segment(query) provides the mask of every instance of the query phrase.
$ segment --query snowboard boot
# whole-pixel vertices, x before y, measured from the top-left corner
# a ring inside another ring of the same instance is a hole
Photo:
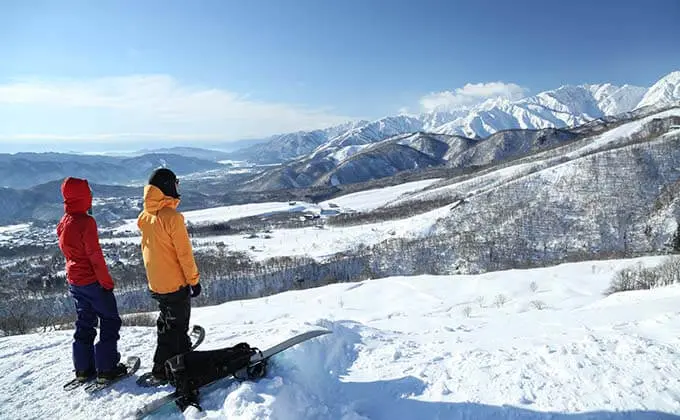
[[[126,375],[128,371],[127,366],[121,363],[120,363],[112,369],[107,371],[102,371],[97,374],[97,382],[101,383],[105,383]]]
[[[96,376],[96,371],[93,369],[87,369],[89,370],[77,371],[76,372],[76,380],[79,382],[83,382],[81,383],[87,382],[95,378]]]
[[[165,366],[161,364],[154,363],[151,373],[151,377],[147,381],[154,386],[158,386],[167,384],[168,382]]]
[[[138,378],[136,382],[139,386],[146,387],[157,387],[165,385],[169,383],[166,371],[164,365],[154,364],[152,370],[143,374]]]

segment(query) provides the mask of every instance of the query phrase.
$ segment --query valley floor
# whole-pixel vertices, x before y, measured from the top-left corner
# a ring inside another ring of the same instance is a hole
[[[203,396],[204,412],[166,413],[161,418],[298,419],[540,419],[680,419],[680,290],[678,286],[603,296],[615,270],[641,262],[650,266],[663,260],[660,256],[631,260],[585,262],[531,270],[513,270],[474,276],[435,276],[397,277],[290,292],[268,297],[194,309],[192,323],[203,325],[208,333],[201,349],[219,348],[245,341],[263,349],[298,332],[322,327],[334,332],[281,353],[271,365],[268,375],[257,383],[233,384]],[[93,397],[79,390],[67,394],[61,385],[72,377],[70,347],[72,330],[0,338],[0,419],[80,419],[127,418],[146,402],[170,391],[168,387],[155,390],[137,388],[132,377]],[[133,354],[142,356],[142,372],[150,369],[155,340],[155,328],[123,327],[119,349],[124,356]]]

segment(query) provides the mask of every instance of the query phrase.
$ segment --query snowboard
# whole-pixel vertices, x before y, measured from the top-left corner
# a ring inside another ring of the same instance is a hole
[[[165,385],[168,381],[159,381],[153,378],[152,372],[146,372],[139,377],[136,382],[138,386],[143,387],[156,387]],[[204,328],[198,325],[194,325],[190,335],[192,343],[191,351],[197,348],[204,340],[205,336],[205,332]]]
[[[224,382],[231,383],[236,380],[245,380],[249,378],[258,378],[264,376],[267,362],[273,356],[289,348],[306,341],[319,336],[331,333],[333,331],[325,330],[312,330],[290,338],[263,351],[255,353],[250,359],[249,365],[231,375],[217,380],[200,388],[203,390],[211,390]],[[175,391],[156,400],[152,401],[136,411],[135,419],[140,420],[159,411],[164,407],[178,400],[182,396]]]
[[[96,381],[96,375],[84,381],[80,381],[74,378],[62,386],[65,391],[69,391],[85,386],[86,392],[91,392],[90,390],[97,388],[102,389],[106,387],[112,383],[129,376],[133,374],[138,370],[140,363],[139,357],[135,356],[129,356],[125,362],[123,362],[128,368],[128,373],[121,377],[103,384],[98,384]]]
[[[80,387],[92,381],[97,377],[93,376],[87,379],[88,380],[81,381],[76,378],[73,379],[69,381],[63,385],[63,389],[66,391],[70,391]]]
[[[102,390],[118,382],[123,379],[127,378],[135,374],[139,367],[141,362],[139,357],[135,356],[129,356],[124,363],[127,367],[127,374],[105,382],[100,382],[96,380],[85,384],[84,388],[87,393],[91,394]]]

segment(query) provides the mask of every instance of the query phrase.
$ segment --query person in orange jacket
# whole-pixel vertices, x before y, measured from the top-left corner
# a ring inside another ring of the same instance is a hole
[[[144,201],[143,210],[138,217],[137,224],[142,234],[141,245],[148,283],[152,297],[158,301],[160,312],[157,322],[157,344],[153,361],[152,376],[160,384],[167,382],[165,371],[165,361],[172,357],[190,350],[191,342],[188,333],[191,308],[190,298],[197,297],[201,291],[198,269],[195,262],[191,244],[183,215],[176,210],[180,202],[178,190],[179,181],[171,169],[161,168],[154,171],[144,189]]]

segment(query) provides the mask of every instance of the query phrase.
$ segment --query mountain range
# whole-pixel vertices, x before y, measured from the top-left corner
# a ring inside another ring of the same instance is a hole
[[[648,89],[630,86],[592,85],[559,88],[517,101],[495,99],[465,110],[433,112],[416,116],[393,116],[370,122],[356,121],[322,130],[285,134],[240,151],[241,157],[257,152],[252,161],[266,156],[280,163],[225,178],[226,166],[214,161],[235,156],[194,148],[174,148],[136,156],[106,156],[41,153],[0,154],[0,218],[4,221],[50,218],[61,211],[58,206],[46,213],[45,203],[59,203],[58,182],[66,176],[84,177],[96,184],[98,197],[123,197],[138,200],[140,192],[103,194],[103,184],[117,185],[143,184],[153,168],[166,165],[185,177],[185,193],[196,192],[196,197],[185,196],[184,206],[196,208],[212,203],[232,203],[237,196],[271,198],[271,194],[308,188],[329,191],[352,184],[361,189],[362,182],[404,175],[408,177],[426,175],[423,169],[445,170],[447,174],[464,174],[591,137],[625,123],[654,113],[658,109],[680,105],[680,72],[673,72]],[[39,189],[47,186],[51,194],[38,193]],[[212,174],[210,180],[202,178],[203,174]]]
[[[549,148],[578,137],[580,131],[587,130],[591,135],[596,123],[629,118],[680,103],[680,70],[669,74],[649,88],[626,85],[620,87],[609,84],[573,86],[565,86],[516,101],[501,98],[491,99],[471,108],[445,111],[441,110],[425,114],[392,116],[370,122],[360,121],[322,130],[281,135],[255,147],[242,150],[239,157],[262,162],[283,162],[280,166],[274,167],[256,176],[240,188],[245,191],[258,191],[349,184],[387,177],[403,171],[415,171],[436,166],[445,166],[462,170],[490,164],[539,150]]]
[[[126,157],[95,155],[86,155],[55,153],[19,153],[15,154],[0,154],[0,187],[13,188],[29,188],[36,185],[62,179],[67,176],[85,178],[94,183],[114,184],[145,183],[153,169],[163,166],[171,167],[177,174],[185,174],[222,168],[222,165],[214,161],[176,154],[164,153],[151,153],[138,156]]]
[[[275,135],[263,143],[234,152],[232,158],[261,163],[281,163],[316,153],[332,154],[346,147],[366,145],[397,135],[418,132],[423,132],[462,136],[470,138],[485,138],[499,131],[513,129],[537,129],[571,127],[608,116],[617,115],[644,108],[670,106],[680,102],[680,71],[675,71],[662,78],[649,88],[628,85],[616,86],[608,83],[573,86],[564,86],[515,101],[502,98],[490,99],[476,106],[450,110],[438,110],[417,115],[406,115],[390,116],[373,121],[355,121],[321,130]]]

